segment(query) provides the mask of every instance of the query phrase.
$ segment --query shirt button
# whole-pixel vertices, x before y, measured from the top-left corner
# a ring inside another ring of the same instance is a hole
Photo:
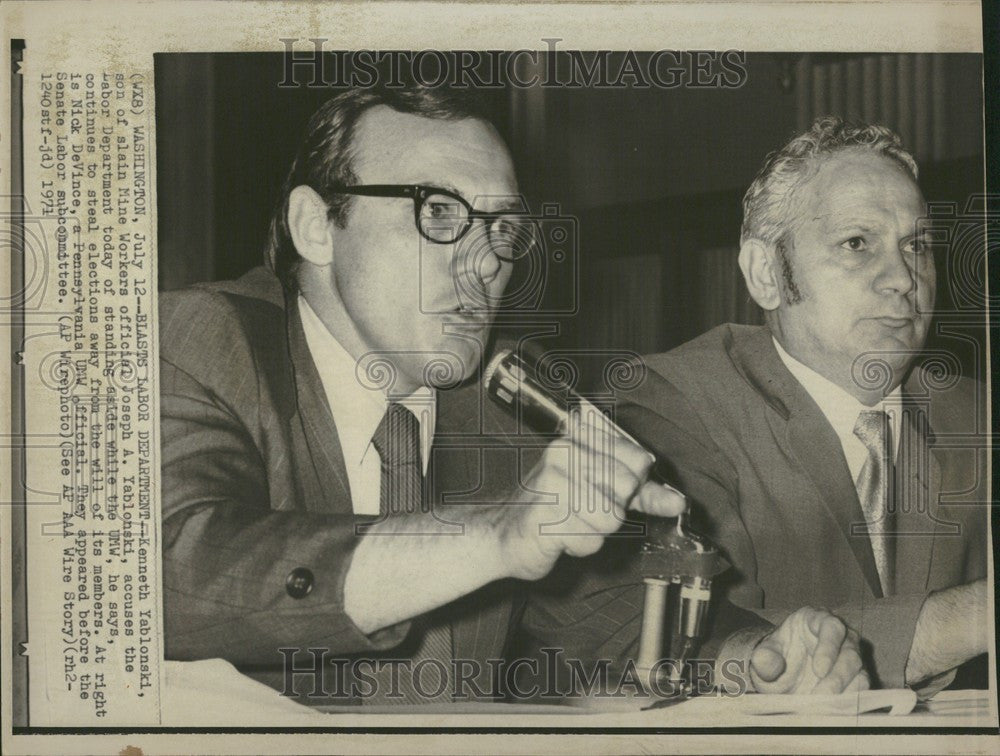
[[[286,590],[289,596],[295,599],[299,599],[303,598],[309,594],[313,588],[314,580],[313,574],[309,569],[302,567],[298,567],[291,572],[286,579]]]

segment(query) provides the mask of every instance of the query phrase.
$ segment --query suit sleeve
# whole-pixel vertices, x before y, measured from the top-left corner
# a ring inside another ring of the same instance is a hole
[[[645,587],[637,573],[615,569],[621,544],[613,542],[595,555],[583,560],[563,556],[551,576],[533,586],[521,624],[539,648],[557,649],[568,663],[580,662],[587,670],[606,659],[614,670],[637,657],[642,624]],[[704,638],[696,654],[697,674],[710,684],[728,682],[746,690],[749,656],[756,643],[773,629],[773,625],[750,611],[739,608],[722,597],[713,599]],[[665,628],[668,632],[672,615],[667,615]],[[663,657],[667,657],[670,649],[664,648]]]
[[[906,688],[905,672],[919,614],[925,600],[926,594],[891,596],[879,599],[871,598],[863,604],[853,603],[825,607],[858,633],[861,639],[861,650],[866,669],[873,674],[872,680],[873,686],[885,688]],[[799,607],[775,607],[756,610],[759,615],[777,624]]]
[[[740,507],[738,476],[732,465],[715,444],[687,397],[676,387],[657,373],[650,373],[647,386],[631,395],[618,411],[618,422],[658,456],[661,476],[684,492],[693,503],[693,521],[695,529],[712,539],[723,551],[734,567],[716,580],[720,592],[740,606],[751,609],[763,618],[777,625],[800,606],[764,606],[764,592],[758,581],[755,545],[744,522]],[[874,674],[873,682],[884,687],[904,687],[906,667],[918,617],[926,596],[909,594],[826,607],[859,633],[867,668]]]
[[[620,423],[655,452],[663,462],[662,476],[686,493],[694,505],[693,518],[697,530],[708,536],[723,550],[733,567],[717,579],[719,590],[740,606],[751,609],[776,626],[800,606],[764,606],[764,592],[757,579],[755,546],[744,523],[740,509],[737,473],[716,446],[690,403],[672,384],[655,374],[650,377],[656,391],[635,396],[637,402],[624,405],[619,412]],[[884,599],[872,599],[863,606],[852,604],[827,608],[860,634],[866,664],[881,686],[902,688],[909,649],[924,596],[897,596]]]
[[[333,656],[393,647],[404,638],[410,623],[403,623],[365,636],[344,612],[343,588],[356,540],[353,517],[271,510],[264,462],[248,431],[227,406],[186,372],[165,358],[161,360],[161,405],[163,521],[163,571],[166,658],[185,660],[218,657],[243,665],[282,663],[281,649],[327,648]]]
[[[539,642],[565,650],[567,657],[588,661],[607,659],[613,662],[637,657],[645,589],[636,567],[640,537],[623,536],[626,526],[595,555],[582,560],[563,557],[552,574],[532,590],[522,626]],[[716,502],[710,518],[696,519],[696,530],[735,548],[739,554],[726,557],[754,567],[753,549],[733,501],[734,479],[710,444],[684,428],[684,420],[669,421],[629,400],[616,409],[615,420],[658,456],[657,477],[675,484],[695,499]],[[718,679],[722,663],[729,662],[730,675],[748,667],[750,651],[774,627],[769,621],[723,597],[726,589],[739,582],[745,606],[760,605],[762,593],[752,580],[740,580],[733,569],[716,579],[708,626],[698,654],[699,659],[714,662],[713,676]],[[648,379],[656,382],[659,395],[675,403],[692,421],[697,422],[681,396],[665,381],[654,373]],[[710,534],[708,524],[716,525]]]
[[[744,522],[738,499],[738,475],[732,464],[715,444],[688,400],[670,383],[655,372],[647,378],[648,387],[624,397],[625,401],[617,408],[616,420],[657,457],[654,475],[681,490],[690,501],[690,522],[693,530],[709,538],[721,551],[732,566],[713,580],[713,589],[720,595],[725,595],[737,605],[750,608],[763,607],[764,593],[757,581],[757,563],[754,545]],[[645,406],[655,402],[655,409]]]

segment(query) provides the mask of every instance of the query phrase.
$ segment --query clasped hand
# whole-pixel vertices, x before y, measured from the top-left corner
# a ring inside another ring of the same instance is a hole
[[[514,576],[534,580],[546,575],[562,552],[578,557],[597,553],[607,536],[617,531],[625,520],[626,510],[631,509],[662,517],[677,517],[687,505],[681,492],[648,479],[654,459],[645,449],[622,435],[597,411],[571,413],[563,437],[549,445],[528,477],[517,500],[504,509],[509,515],[502,537]],[[869,679],[862,667],[858,634],[826,610],[804,607],[795,612],[756,646],[750,660],[750,683],[758,693],[837,693],[868,689]]]
[[[807,607],[802,607],[786,618],[779,627],[763,639],[753,651],[750,662],[750,682],[756,692],[782,694],[833,694],[866,690],[871,685],[862,665],[858,634],[837,617],[826,610]]]

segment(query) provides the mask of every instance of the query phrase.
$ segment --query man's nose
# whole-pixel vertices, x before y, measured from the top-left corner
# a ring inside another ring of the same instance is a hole
[[[477,219],[467,233],[458,243],[452,259],[453,275],[488,284],[495,280],[502,270],[502,263],[494,248],[487,224],[483,219]]]
[[[915,288],[914,254],[898,248],[887,250],[884,256],[883,264],[876,281],[876,286],[880,292],[907,295]]]

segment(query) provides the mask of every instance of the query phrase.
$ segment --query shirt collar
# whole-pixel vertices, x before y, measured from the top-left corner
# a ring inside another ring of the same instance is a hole
[[[308,347],[320,377],[335,423],[345,462],[350,470],[361,465],[372,446],[371,441],[387,409],[389,401],[384,392],[367,387],[359,379],[356,368],[357,362],[331,334],[302,295],[298,295],[298,302]],[[426,472],[436,424],[436,392],[428,387],[420,387],[409,396],[392,398],[412,411],[420,423],[421,458]]]
[[[877,404],[871,407],[865,405],[845,390],[787,353],[779,342],[772,336],[772,340],[781,360],[814,401],[841,438],[853,438],[855,425],[861,412],[865,410],[882,410],[888,412],[892,419],[893,431],[897,429],[896,417],[900,404],[901,390],[898,386]],[[897,444],[899,435],[894,433]]]

